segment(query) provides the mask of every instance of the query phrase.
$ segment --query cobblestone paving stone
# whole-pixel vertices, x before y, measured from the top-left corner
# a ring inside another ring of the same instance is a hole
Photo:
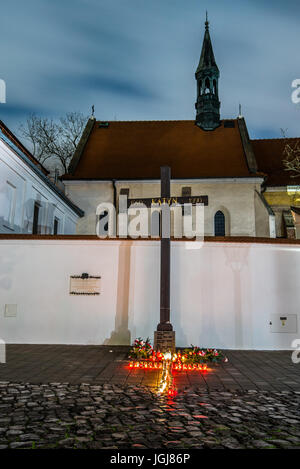
[[[0,364],[0,381],[38,383],[60,382],[64,381],[73,384],[88,383],[98,385],[109,383],[122,386],[129,385],[156,385],[160,374],[146,370],[128,369],[128,358],[129,346],[87,346],[10,344],[6,346],[7,352],[7,364]],[[254,389],[268,391],[300,391],[300,365],[292,363],[290,351],[258,351],[226,350],[225,353],[230,361],[219,366],[212,366],[208,373],[204,374],[200,373],[181,372],[176,374],[176,383],[179,388],[195,386],[204,390],[243,390]]]
[[[63,383],[35,384],[0,381],[0,449],[37,448],[138,448],[203,448],[207,449],[220,448],[228,449],[243,448],[295,448],[300,449],[300,391],[270,391],[256,390],[250,391],[236,390],[224,391],[223,389],[210,391],[198,388],[182,389],[173,400],[158,396],[153,388],[145,386],[123,386],[111,384],[73,384]]]

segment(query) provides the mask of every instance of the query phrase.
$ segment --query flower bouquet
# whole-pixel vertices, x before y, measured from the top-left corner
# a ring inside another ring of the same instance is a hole
[[[210,362],[211,363],[218,363],[224,361],[228,361],[224,355],[221,351],[214,349],[207,349],[201,348],[191,345],[191,348],[184,349],[182,353],[179,353],[181,361],[188,365],[201,364]]]
[[[134,342],[132,347],[129,353],[129,358],[132,360],[138,360],[136,361],[151,359],[153,355],[153,349],[150,343],[150,339],[148,337],[145,341],[140,338],[137,338]]]

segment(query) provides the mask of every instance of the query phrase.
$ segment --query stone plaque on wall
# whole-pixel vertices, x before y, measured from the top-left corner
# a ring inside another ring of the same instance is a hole
[[[4,317],[16,317],[17,315],[17,304],[5,304],[4,315]]]
[[[74,275],[70,277],[70,295],[100,295],[100,286],[101,276],[91,276],[87,274],[83,274],[79,276]]]

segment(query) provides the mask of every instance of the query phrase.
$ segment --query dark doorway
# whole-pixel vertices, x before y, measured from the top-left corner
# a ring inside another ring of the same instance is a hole
[[[214,218],[214,228],[215,236],[225,236],[225,217],[223,212],[221,211],[217,211]]]
[[[56,235],[58,234],[59,222],[58,218],[55,217],[54,219],[53,234]]]
[[[39,218],[40,206],[39,202],[35,202],[34,204],[33,223],[32,230],[32,234],[40,234],[41,232],[41,228],[39,224]]]

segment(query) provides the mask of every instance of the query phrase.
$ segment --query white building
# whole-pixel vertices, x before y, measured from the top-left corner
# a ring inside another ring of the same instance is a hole
[[[71,202],[57,186],[47,177],[48,172],[30,153],[4,124],[0,120],[0,233],[49,234],[75,234],[78,219],[83,216],[84,212]]]

